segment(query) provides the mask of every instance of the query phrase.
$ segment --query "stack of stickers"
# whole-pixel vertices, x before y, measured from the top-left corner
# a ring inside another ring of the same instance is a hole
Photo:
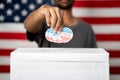
[[[56,32],[51,28],[48,29],[45,34],[46,39],[51,42],[58,43],[66,43],[70,41],[73,37],[73,33],[71,29],[66,27],[62,28],[62,29],[60,33]]]

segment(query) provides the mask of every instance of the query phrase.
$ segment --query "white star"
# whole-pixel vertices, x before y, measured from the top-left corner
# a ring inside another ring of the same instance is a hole
[[[26,4],[27,2],[27,0],[21,0],[22,4]]]
[[[15,10],[19,10],[20,9],[20,5],[19,4],[15,4],[14,6]]]
[[[21,12],[22,16],[26,16],[28,14],[27,10],[22,10]]]
[[[19,20],[20,22],[20,18],[17,14],[15,17],[14,15],[14,21],[18,22]]]
[[[6,12],[8,16],[11,16],[12,14],[12,10],[10,9],[9,8]]]
[[[4,4],[2,3],[0,3],[0,9],[4,9]]]
[[[4,21],[4,19],[5,19],[3,15],[0,15],[0,21]]]
[[[7,3],[12,3],[12,0],[7,0]]]
[[[35,1],[39,4],[41,4],[43,0],[37,0]]]
[[[54,4],[54,2],[55,1],[51,0],[52,4]]]
[[[30,10],[34,10],[35,9],[35,5],[34,4],[30,4],[29,7]]]

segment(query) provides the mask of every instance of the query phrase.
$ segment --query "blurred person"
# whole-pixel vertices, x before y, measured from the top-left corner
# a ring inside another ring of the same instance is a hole
[[[32,41],[36,41],[39,47],[54,47],[77,48],[95,48],[97,47],[96,42],[95,36],[91,26],[87,23],[82,20],[77,18],[73,16],[72,12],[72,8],[75,1],[76,0],[54,0],[54,6],[47,5],[43,5],[34,11],[30,13],[26,19],[25,18],[24,24],[25,28],[27,31],[26,33],[28,40]],[[47,41],[45,37],[45,31],[49,28],[51,27],[54,31],[60,33],[62,29],[64,26],[69,27],[73,32],[73,38],[67,43],[55,43]]]

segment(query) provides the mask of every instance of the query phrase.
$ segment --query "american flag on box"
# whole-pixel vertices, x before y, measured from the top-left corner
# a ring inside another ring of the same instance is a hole
[[[110,54],[110,71],[111,77],[110,75],[111,80],[120,80],[120,0],[76,0],[73,9],[73,14],[77,17],[84,20],[85,21],[92,25],[92,27],[96,35],[96,36],[98,47],[106,49]],[[24,20],[30,12],[41,6],[43,4],[48,4],[52,5],[54,4],[52,0],[0,0],[0,80],[9,80],[10,74],[9,76],[10,70],[10,52],[20,47],[37,47],[36,43],[32,42],[30,42],[26,39],[24,26],[23,23]]]

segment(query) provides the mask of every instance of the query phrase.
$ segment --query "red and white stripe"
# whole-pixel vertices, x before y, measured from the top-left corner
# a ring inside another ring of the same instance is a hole
[[[87,22],[91,24],[96,36],[98,47],[106,49],[110,54],[110,71],[111,77],[110,75],[111,80],[120,80],[120,1],[118,0],[76,0],[75,5],[74,3],[73,13],[75,16],[86,21]],[[3,80],[9,80],[10,64],[10,52],[16,49],[16,48],[23,47],[37,47],[36,43],[27,41],[26,38],[24,26],[22,23],[0,23],[0,79]]]

